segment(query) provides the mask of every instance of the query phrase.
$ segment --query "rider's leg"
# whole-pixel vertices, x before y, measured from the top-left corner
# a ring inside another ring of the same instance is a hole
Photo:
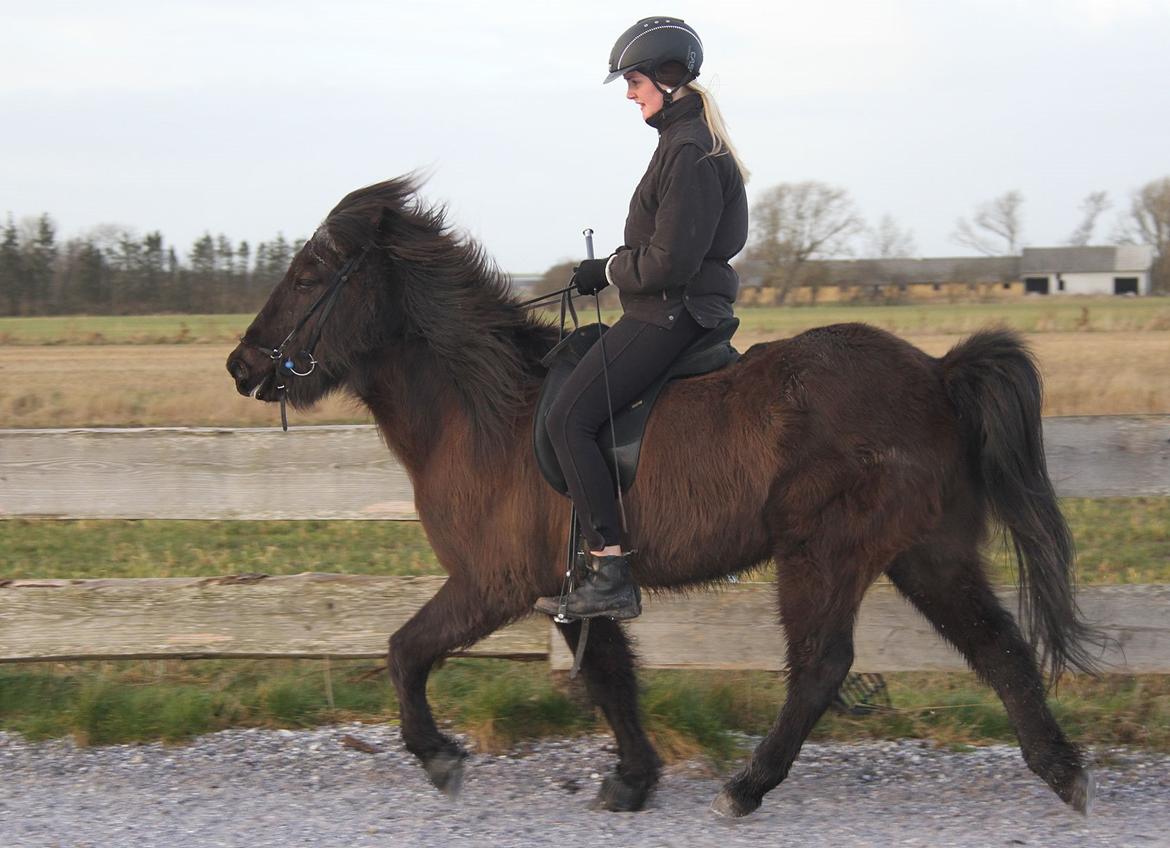
[[[546,425],[571,496],[581,519],[582,531],[591,551],[595,553],[588,583],[569,597],[588,615],[608,614],[608,610],[590,613],[598,604],[586,602],[592,593],[603,609],[608,597],[630,597],[629,567],[620,553],[621,529],[614,483],[609,468],[611,458],[605,457],[597,443],[598,434],[608,421],[609,411],[606,396],[606,377],[602,367],[602,347],[608,371],[610,400],[615,411],[627,406],[676,359],[682,351],[705,331],[684,309],[672,328],[663,328],[624,316],[585,355],[569,377],[548,414]],[[623,610],[629,616],[628,604]]]

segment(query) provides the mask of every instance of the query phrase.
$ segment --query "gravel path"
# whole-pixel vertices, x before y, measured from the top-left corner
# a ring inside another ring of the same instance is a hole
[[[1015,747],[996,746],[965,753],[943,751],[915,741],[807,745],[789,780],[765,799],[763,807],[749,818],[729,822],[714,817],[707,808],[722,782],[699,762],[670,767],[647,811],[636,814],[595,813],[586,807],[615,757],[605,737],[541,742],[503,756],[476,755],[469,762],[461,799],[452,803],[430,788],[391,727],[349,725],[302,731],[234,730],[203,737],[183,748],[155,745],[78,748],[70,740],[31,744],[19,736],[0,732],[0,847],[9,848],[164,846],[168,848],[335,846],[606,846],[610,848],[658,848],[662,846],[943,846],[1170,846],[1170,756],[1120,750],[1097,751],[1098,797],[1093,815],[1086,819],[1070,812],[1025,768]],[[384,749],[372,754],[343,746],[347,734]]]

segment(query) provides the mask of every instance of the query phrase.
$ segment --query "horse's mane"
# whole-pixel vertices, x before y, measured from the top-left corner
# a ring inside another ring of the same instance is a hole
[[[533,388],[545,371],[539,361],[556,340],[553,328],[519,308],[506,276],[474,240],[451,230],[444,206],[424,204],[417,196],[422,180],[414,173],[352,191],[328,214],[322,230],[346,256],[371,244],[386,251],[391,263],[390,285],[400,286],[406,333],[425,342],[458,391],[473,422],[475,433],[494,444],[512,434],[511,422],[531,401]]]

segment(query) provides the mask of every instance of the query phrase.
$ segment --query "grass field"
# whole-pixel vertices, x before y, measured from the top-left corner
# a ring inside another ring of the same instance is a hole
[[[740,308],[741,331],[773,337],[786,336],[818,325],[862,320],[898,333],[964,334],[994,323],[1002,323],[1026,333],[1059,332],[1131,332],[1170,331],[1170,301],[1162,298],[1072,297],[961,304],[936,303],[893,306],[866,306],[839,304],[812,306]],[[252,319],[252,315],[176,315],[136,316],[56,316],[21,318],[0,317],[0,345],[63,345],[188,344],[209,343],[233,345]],[[606,312],[605,321],[613,321],[617,314]]]
[[[0,319],[0,365],[0,427],[154,426],[268,426],[276,422],[276,408],[237,396],[225,369],[226,358],[247,320],[244,316],[158,316],[139,318]],[[1159,300],[1124,300],[1026,303],[956,306],[755,308],[741,310],[742,326],[734,341],[740,349],[812,326],[843,320],[866,320],[895,330],[933,356],[943,354],[969,332],[987,324],[1005,323],[1023,330],[1039,359],[1046,384],[1045,415],[1072,415],[1170,412],[1170,383],[1164,370],[1170,359],[1170,307]],[[368,422],[366,412],[344,397],[329,398],[310,413],[292,413],[295,424]],[[1090,312],[1087,324],[1077,330],[1084,308]],[[104,344],[83,343],[100,336]]]
[[[344,521],[243,522],[82,520],[76,521],[0,520],[0,579],[57,578],[61,579],[208,576],[247,572],[293,574],[307,571],[393,575],[442,574],[418,522]],[[1119,498],[1115,499],[1066,499],[1061,503],[1078,545],[1078,578],[1085,583],[1104,584],[1170,582],[1170,498]],[[1004,549],[998,544],[988,551],[1002,583],[1011,578]]]
[[[235,726],[304,727],[333,721],[394,721],[397,717],[396,702],[381,665],[368,661],[320,661],[173,661],[0,667],[0,728],[42,738],[72,734],[81,744],[110,744],[161,739],[176,742],[198,734]],[[497,751],[523,739],[607,729],[598,715],[584,705],[578,685],[554,682],[543,665],[485,660],[450,660],[432,675],[428,692],[439,721],[471,735],[480,750]],[[766,673],[643,671],[642,707],[646,726],[669,759],[703,753],[720,762],[738,753],[735,733],[763,734],[774,720],[786,688],[782,676]],[[947,746],[1015,741],[1001,705],[991,691],[966,674],[902,673],[886,676],[893,708],[860,718],[827,713],[813,733],[814,739],[925,738]],[[1086,678],[1067,677],[1051,701],[1054,712],[1074,741],[1101,746],[1129,745],[1170,752],[1170,676]]]

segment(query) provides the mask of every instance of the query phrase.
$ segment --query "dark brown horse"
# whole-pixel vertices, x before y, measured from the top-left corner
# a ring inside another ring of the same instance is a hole
[[[638,478],[627,499],[629,541],[638,551],[634,572],[641,586],[663,590],[709,583],[775,560],[780,617],[787,635],[788,695],[777,720],[744,769],[728,782],[713,807],[723,815],[747,815],[787,775],[808,733],[829,704],[852,665],[854,620],[866,589],[884,573],[996,691],[1014,724],[1026,763],[1068,804],[1085,811],[1092,794],[1092,775],[1049,711],[1035,650],[1040,645],[1054,677],[1069,665],[1090,668],[1071,583],[1072,543],[1048,479],[1041,442],[1040,387],[1036,366],[1018,338],[1004,330],[980,332],[937,359],[882,331],[862,324],[841,324],[754,346],[733,367],[670,385],[649,422]],[[418,516],[450,580],[389,642],[389,670],[398,695],[403,740],[441,790],[458,789],[465,751],[436,728],[424,692],[435,661],[530,613],[535,598],[558,593],[569,509],[540,478],[530,447],[534,403],[555,329],[518,307],[503,278],[477,247],[447,230],[440,210],[421,207],[413,180],[402,178],[355,191],[342,200],[301,250],[227,362],[239,392],[275,402],[282,382],[294,407],[307,408],[329,392],[344,391],[363,401],[412,480]],[[598,802],[611,810],[639,810],[658,779],[660,762],[639,723],[633,656],[621,626],[598,618],[584,655],[586,685],[615,732],[620,763],[604,783]],[[1019,560],[1026,639],[991,591],[979,550],[993,517],[1006,526]],[[560,627],[571,649],[576,649],[578,624]],[[273,369],[287,359],[303,378]]]

